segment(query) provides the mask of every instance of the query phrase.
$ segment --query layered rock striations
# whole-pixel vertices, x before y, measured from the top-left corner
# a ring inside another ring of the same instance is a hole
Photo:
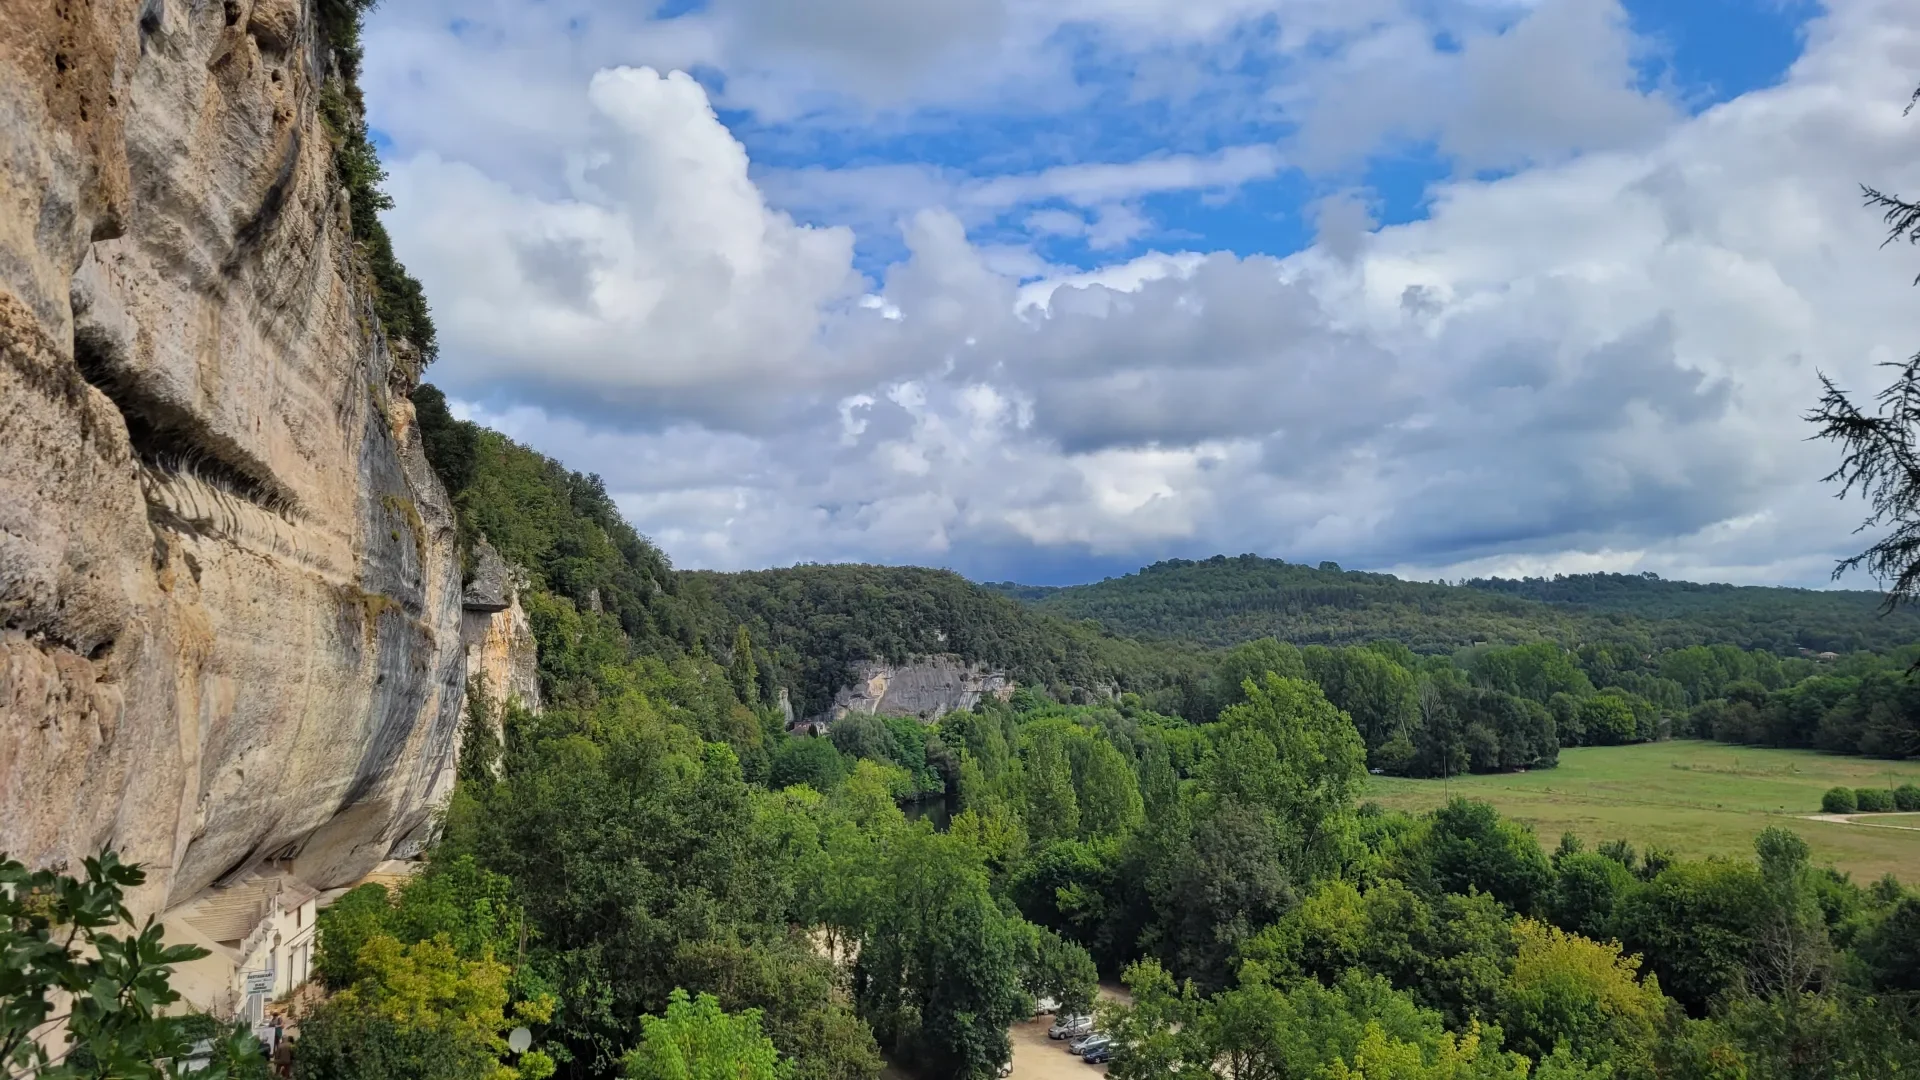
[[[425,842],[434,806],[451,784],[464,674],[463,610],[452,513],[410,427],[409,363],[394,356],[375,321],[319,106],[329,62],[307,7],[291,0],[0,0],[0,488],[0,849],[38,864],[70,862],[109,843],[152,871],[139,907],[162,909],[268,858],[317,889],[340,885]]]

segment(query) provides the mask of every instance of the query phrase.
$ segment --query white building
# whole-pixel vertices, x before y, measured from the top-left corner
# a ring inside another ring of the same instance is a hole
[[[166,942],[193,944],[209,950],[210,956],[178,967],[172,983],[190,1007],[223,1017],[243,1017],[260,1024],[264,1005],[291,992],[311,977],[316,941],[317,891],[293,876],[263,868],[207,892],[168,913],[163,919]]]

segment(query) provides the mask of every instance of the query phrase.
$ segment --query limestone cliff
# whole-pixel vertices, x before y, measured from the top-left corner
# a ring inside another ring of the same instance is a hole
[[[838,693],[825,719],[836,720],[853,713],[919,717],[929,721],[951,711],[970,709],[987,695],[1004,700],[1014,688],[1006,673],[968,664],[953,654],[918,657],[899,665],[873,661],[856,668],[854,684]]]
[[[537,713],[541,707],[537,644],[529,621],[518,600],[524,583],[483,537],[475,545],[475,570],[463,598],[462,635],[466,650],[466,670],[470,680],[479,680],[489,700],[502,704],[514,700]],[[500,720],[496,709],[494,721]]]
[[[462,598],[450,508],[410,428],[407,363],[396,361],[376,323],[318,106],[329,62],[307,7],[293,0],[0,0],[0,849],[39,864],[72,860],[110,843],[152,870],[137,907],[164,908],[269,856],[317,889],[348,883],[384,859],[416,850],[451,779],[463,683]]]

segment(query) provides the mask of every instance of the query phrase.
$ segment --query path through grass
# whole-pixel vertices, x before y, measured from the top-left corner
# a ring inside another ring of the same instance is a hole
[[[1679,739],[1663,743],[1564,750],[1558,768],[1522,773],[1458,777],[1446,781],[1369,777],[1366,797],[1391,808],[1420,811],[1441,805],[1451,794],[1490,801],[1505,814],[1530,823],[1549,849],[1569,830],[1591,844],[1623,837],[1642,850],[1657,845],[1694,858],[1714,854],[1750,857],[1752,837],[1770,824],[1781,824],[1805,836],[1817,862],[1830,862],[1863,883],[1891,871],[1910,883],[1920,882],[1920,833],[1804,818],[1819,811],[1821,793],[1836,785],[1891,787],[1920,780],[1920,761],[1895,762],[1790,750],[1761,749]],[[1872,815],[1903,824],[1891,815]]]

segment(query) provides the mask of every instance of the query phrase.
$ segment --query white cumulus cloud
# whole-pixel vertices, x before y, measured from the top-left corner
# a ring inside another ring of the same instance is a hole
[[[1805,441],[1817,367],[1859,391],[1876,385],[1875,365],[1920,347],[1911,251],[1880,248],[1877,221],[1859,207],[1857,182],[1920,189],[1920,122],[1899,115],[1920,63],[1920,8],[1893,0],[1835,0],[1785,81],[1689,117],[1622,79],[1630,49],[1610,0],[1543,0],[1499,41],[1468,36],[1436,83],[1460,90],[1408,121],[1467,161],[1515,170],[1492,180],[1465,175],[1434,186],[1425,220],[1375,228],[1364,195],[1340,195],[1318,205],[1319,244],[1289,257],[1167,250],[1084,271],[1058,271],[970,238],[971,197],[1014,209],[1032,202],[1066,203],[1022,216],[1036,232],[1091,235],[1146,184],[1199,186],[1227,157],[1182,159],[1174,172],[1078,169],[991,182],[937,176],[897,206],[904,257],[866,281],[854,272],[851,232],[796,226],[749,179],[748,161],[691,78],[615,69],[592,79],[593,114],[554,193],[513,185],[454,159],[424,154],[395,166],[395,240],[429,287],[446,343],[438,377],[489,421],[606,478],[626,510],[682,563],[728,568],[840,557],[1000,566],[1025,551],[1123,558],[1249,550],[1430,573],[1609,568],[1747,580],[1816,582],[1850,538],[1853,513],[1820,484],[1832,450]],[[1311,115],[1350,114],[1382,131],[1417,80],[1370,102],[1323,90]],[[1563,124],[1544,102],[1511,100],[1536,85],[1584,102],[1585,126]],[[1149,20],[1173,10],[1115,0],[1101,11]],[[1372,24],[1339,24],[1363,53]],[[1334,26],[1342,11],[1305,4]]]

